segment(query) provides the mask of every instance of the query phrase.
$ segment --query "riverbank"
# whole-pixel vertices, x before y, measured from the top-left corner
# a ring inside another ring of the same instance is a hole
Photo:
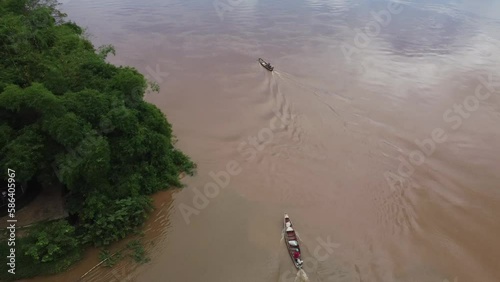
[[[9,28],[0,29],[0,51],[0,99],[0,166],[7,174],[0,175],[0,183],[9,183],[8,223],[7,230],[8,242],[2,242],[2,253],[9,254],[4,259],[3,267],[8,263],[9,269],[2,272],[2,280],[12,280],[64,271],[80,258],[82,251],[91,246],[103,248],[137,233],[144,224],[153,208],[151,196],[159,191],[182,186],[179,175],[182,171],[193,176],[195,164],[182,152],[174,146],[176,139],[164,112],[144,99],[144,94],[159,91],[159,85],[154,81],[150,81],[134,67],[112,65],[107,60],[108,55],[115,55],[115,48],[110,45],[95,47],[82,27],[66,19],[66,15],[57,9],[57,1],[5,0],[0,3],[0,26]],[[28,183],[35,180],[42,188],[63,187],[54,193],[39,198],[30,206],[16,192],[15,183]],[[137,261],[144,254],[139,243],[129,245]],[[39,222],[25,230],[20,228],[35,221],[65,217],[65,219]]]
[[[5,254],[9,261],[0,265],[0,281],[17,281],[24,278],[57,273],[67,270],[71,265],[80,260],[84,247],[78,244],[76,238],[71,239],[71,242],[61,242],[61,245],[54,244],[46,245],[48,241],[55,242],[59,242],[58,238],[64,238],[69,226],[64,219],[47,222],[43,222],[18,230],[14,229],[14,237],[9,230],[4,231],[0,245],[0,253]],[[55,253],[59,252],[58,248],[65,248],[65,257],[57,260],[46,260],[49,254],[40,252],[40,248],[49,248],[51,252]],[[33,256],[37,256],[37,262],[33,261]],[[47,230],[52,228],[52,232]],[[9,237],[8,241],[5,237]]]
[[[34,200],[29,203],[24,207],[16,212],[17,226],[22,227],[29,226],[38,222],[49,221],[65,218],[68,216],[68,212],[64,208],[64,199],[62,196],[62,187],[56,187],[53,189],[42,189],[38,194]],[[5,229],[8,225],[8,221],[7,223],[8,216],[0,217],[0,230]]]
[[[55,275],[35,277],[35,278],[20,280],[26,282],[42,282],[65,281],[79,281],[83,282],[100,281],[123,281],[128,276],[132,274],[140,265],[131,258],[124,258],[111,268],[104,265],[99,258],[100,248],[90,247],[85,250],[81,259],[73,265],[66,271]],[[154,210],[145,222],[141,230],[142,235],[132,235],[118,242],[112,244],[107,248],[112,254],[125,248],[128,243],[136,239],[140,239],[148,257],[155,254],[152,251],[158,241],[164,240],[169,224],[168,216],[172,206],[173,195],[178,192],[178,188],[165,191],[161,191],[152,196],[153,202]]]

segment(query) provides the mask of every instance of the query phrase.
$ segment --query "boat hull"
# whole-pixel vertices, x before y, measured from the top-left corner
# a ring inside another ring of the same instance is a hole
[[[272,72],[274,68],[275,67],[273,67],[268,63],[261,58],[258,59],[258,60],[262,67],[263,67],[269,71],[271,71]]]
[[[293,225],[290,219],[287,214],[285,214],[283,223],[285,242],[288,252],[293,263],[295,267],[299,270],[303,267],[301,263],[300,265],[294,257],[294,252],[298,251],[299,253],[299,257],[298,257],[301,261],[301,251],[300,246],[298,242],[298,237],[295,232],[294,230],[292,231],[286,231],[287,227],[286,226],[287,222],[290,222],[290,226],[293,228]],[[297,246],[292,246],[289,242],[295,242]]]

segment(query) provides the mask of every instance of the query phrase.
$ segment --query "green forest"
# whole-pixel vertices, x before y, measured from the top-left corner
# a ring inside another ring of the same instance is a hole
[[[111,45],[96,48],[87,38],[83,29],[76,24],[66,19],[66,15],[57,10],[57,2],[49,0],[0,0],[0,167],[4,173],[9,168],[16,170],[16,182],[36,181],[43,187],[63,186],[66,207],[71,220],[61,220],[33,228],[18,244],[17,250],[19,270],[15,279],[63,271],[79,259],[84,248],[91,245],[104,246],[123,238],[141,226],[152,207],[150,194],[171,187],[182,187],[178,176],[182,172],[194,174],[195,164],[184,154],[175,148],[172,129],[165,116],[157,107],[143,100],[145,92],[158,90],[158,85],[148,81],[134,68],[111,65],[105,58],[116,51]],[[0,279],[14,279],[6,276],[5,263],[1,263]],[[1,254],[7,253],[5,242],[0,242]],[[0,178],[7,177],[3,172]]]

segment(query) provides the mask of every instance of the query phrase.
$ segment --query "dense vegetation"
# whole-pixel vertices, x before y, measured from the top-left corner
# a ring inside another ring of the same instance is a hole
[[[143,100],[144,92],[157,86],[148,82],[135,68],[114,66],[106,62],[106,56],[115,51],[110,45],[96,49],[90,41],[85,38],[82,28],[66,20],[64,15],[55,9],[57,3],[52,0],[0,0],[0,170],[6,172],[8,167],[16,170],[16,180],[20,182],[36,180],[44,187],[61,186],[65,188],[67,208],[73,219],[71,226],[65,221],[51,224],[52,231],[45,228],[36,228],[25,240],[31,244],[22,250],[26,260],[22,268],[27,268],[29,264],[42,264],[60,260],[81,247],[89,244],[106,245],[125,236],[142,223],[151,206],[150,195],[158,190],[180,185],[178,174],[182,171],[192,174],[195,165],[183,153],[174,148],[171,126],[159,109]]]

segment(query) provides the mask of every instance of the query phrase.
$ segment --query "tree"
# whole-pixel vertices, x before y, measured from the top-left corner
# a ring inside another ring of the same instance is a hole
[[[182,170],[192,175],[195,165],[189,158],[174,147],[172,129],[165,116],[157,107],[144,101],[144,94],[150,84],[136,69],[129,67],[117,67],[106,62],[106,56],[114,53],[114,48],[109,45],[96,49],[83,35],[83,30],[76,24],[65,20],[63,13],[57,11],[57,2],[53,0],[5,0],[0,3],[0,165],[3,170],[10,168],[16,169],[18,181],[38,180],[45,187],[56,184],[65,187],[68,211],[77,220],[73,230],[64,223],[58,223],[50,226],[60,231],[63,237],[59,237],[46,228],[38,229],[36,239],[27,252],[31,256],[49,262],[63,255],[75,242],[67,240],[66,236],[78,234],[82,244],[92,244],[105,245],[122,238],[142,223],[151,206],[149,195],[159,190],[174,186],[180,187],[179,174]]]

